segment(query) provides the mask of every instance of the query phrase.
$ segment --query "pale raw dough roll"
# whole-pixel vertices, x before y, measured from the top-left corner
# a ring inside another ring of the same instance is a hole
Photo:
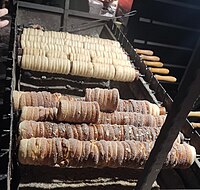
[[[45,50],[30,48],[24,48],[23,51],[23,55],[27,55],[42,56],[46,56],[46,51]]]
[[[105,57],[94,57],[93,56],[92,61],[95,65],[95,63],[107,64],[112,65],[113,63],[113,59],[111,58],[106,57],[108,58]]]
[[[49,58],[55,58],[68,59],[68,54],[61,51],[46,51],[46,56]]]
[[[82,48],[72,47],[68,47],[71,48],[71,52],[69,53],[75,54],[79,54],[83,55],[90,56],[90,51]]]
[[[72,53],[72,49],[73,47],[68,46],[64,45],[63,48],[63,53],[67,55],[68,55],[69,58],[69,54]]]
[[[48,31],[42,32],[44,31],[36,29],[28,28],[24,28],[23,33],[23,35],[27,35],[34,36],[39,37],[37,36],[42,36],[46,38],[53,38],[61,40],[62,39],[63,41],[66,40],[76,41],[81,42],[85,42],[93,44],[99,44],[102,46],[110,46],[121,50],[120,43],[117,41],[110,40],[106,39],[104,39],[93,37],[79,35],[75,34],[71,34],[66,32],[62,32]],[[104,50],[102,47],[100,49]]]
[[[18,91],[13,91],[13,102],[14,110],[18,110],[19,108],[20,103],[20,99],[22,92]]]
[[[68,75],[70,73],[71,65],[70,61],[66,59],[56,58],[50,58],[49,60],[48,67],[48,71],[45,72],[54,73],[63,74]]]
[[[44,65],[48,65],[48,59],[46,57],[38,56],[27,55],[23,55],[22,57],[21,66],[23,69],[31,70],[40,71],[41,68],[42,70],[42,64]],[[37,60],[38,62],[36,62]],[[39,61],[38,60],[39,58]]]
[[[98,57],[104,57],[104,52],[103,51],[95,50],[97,58]],[[112,57],[111,56],[111,58],[112,58]]]
[[[22,49],[26,48],[30,48],[41,49],[41,43],[34,42],[25,40],[22,39],[21,41],[21,45]],[[43,49],[45,49],[44,47]]]
[[[63,32],[49,31],[45,31],[43,34],[43,36],[51,38],[54,38],[63,39],[65,34]]]
[[[23,31],[24,36],[25,35],[29,35],[28,28],[24,28]]]
[[[83,36],[75,34],[51,31],[45,31],[45,32],[33,29],[25,29],[21,37],[21,45],[23,50],[24,48],[24,53],[22,57],[22,69],[52,73],[65,74],[69,74],[69,72],[73,75],[103,79],[108,80],[113,80],[120,81],[129,82],[133,81],[136,77],[135,69],[131,68],[131,64],[128,57],[120,46],[119,42],[114,41],[105,39],[91,37],[87,36]],[[69,58],[72,63],[72,69],[71,64],[67,59]],[[40,33],[40,35],[36,34]]]
[[[74,61],[87,62],[91,62],[91,57],[89,55],[79,54],[70,53],[69,55],[70,61]]]
[[[38,36],[42,36],[44,32],[41,30],[40,29],[28,28],[24,29],[26,28],[23,29],[23,34],[32,35]]]
[[[115,71],[116,69],[115,76],[114,80],[119,81],[127,82],[131,82],[135,80],[136,76],[136,72],[134,68],[128,67],[119,66],[115,66]]]
[[[115,74],[115,69],[113,65],[101,64],[97,64],[96,62],[93,66],[94,72],[93,77],[96,78],[108,80],[114,80]]]
[[[94,73],[93,72],[93,64],[90,62],[74,61],[72,63],[72,68],[70,74],[73,75],[81,76],[86,77],[93,77]]]
[[[26,48],[30,48],[41,49],[47,51],[62,51],[63,53],[64,49],[64,45],[53,44],[52,42],[52,44],[48,43],[37,42],[33,41],[27,41],[21,40],[21,46],[23,49]]]
[[[117,66],[120,65],[118,66],[132,67],[131,62],[127,60],[117,59],[112,59],[112,64]]]
[[[50,58],[48,59],[47,57],[39,56],[23,55],[22,57],[21,66],[23,69],[36,71],[43,72],[52,73],[65,74],[65,75],[69,74],[71,67],[70,61],[66,59],[56,58]]]

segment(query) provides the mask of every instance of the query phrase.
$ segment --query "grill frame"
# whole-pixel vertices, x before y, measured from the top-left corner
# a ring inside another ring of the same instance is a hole
[[[105,21],[105,17],[93,16],[78,11],[68,10],[68,6],[64,9],[60,8],[53,9],[52,7],[30,3],[24,2],[20,2],[15,5],[16,9],[16,21],[13,16],[10,45],[11,52],[9,56],[7,72],[7,85],[5,93],[4,104],[4,108],[7,107],[7,110],[4,111],[4,118],[5,126],[9,132],[9,145],[7,150],[8,152],[6,159],[8,164],[6,177],[7,181],[7,189],[16,189],[19,183],[18,170],[16,153],[15,136],[17,132],[13,127],[17,124],[17,117],[14,116],[12,105],[12,91],[20,86],[17,82],[20,77],[19,69],[16,65],[18,48],[16,43],[17,41],[17,32],[19,28],[17,27],[19,19],[18,14],[21,9],[28,9],[28,8],[37,10],[44,11],[54,14],[61,14],[61,20],[62,25],[61,30],[65,31],[66,29],[71,30],[68,24],[65,25],[65,19],[67,20],[70,15],[73,16],[91,20],[101,19],[84,28],[79,27],[78,32],[102,26],[102,22],[106,22],[105,27],[106,32],[102,33],[102,37],[114,39],[119,41],[124,49],[128,52],[134,64],[139,70],[142,75],[144,75],[144,78],[139,78],[137,82],[125,84],[121,83],[116,84],[116,82],[107,82],[112,86],[118,85],[126,89],[130,89],[131,93],[134,97],[138,97],[138,90],[140,90],[141,95],[140,99],[144,98],[152,102],[159,104],[162,102],[169,111],[172,103],[172,100],[165,90],[155,78],[143,62],[139,57],[134,50],[133,46],[129,43],[125,36],[115,24],[111,21]],[[193,135],[199,140],[199,134],[193,130],[188,120],[187,123],[183,130],[184,135],[187,137]],[[196,161],[193,167],[195,171],[199,166],[199,162]],[[197,148],[200,143],[194,140],[191,144],[193,144]],[[8,145],[7,140],[4,144]]]

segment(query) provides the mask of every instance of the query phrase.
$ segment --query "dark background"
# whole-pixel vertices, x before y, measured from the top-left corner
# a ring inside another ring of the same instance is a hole
[[[134,3],[131,10],[137,10],[137,14],[129,19],[128,28],[128,37],[133,46],[139,48],[146,49],[150,49],[154,51],[156,56],[157,55],[160,57],[162,62],[164,63],[164,67],[170,69],[170,75],[174,76],[178,79],[176,83],[171,83],[161,82],[169,94],[174,98],[177,93],[178,87],[188,64],[194,48],[198,39],[200,32],[200,0],[134,0]]]

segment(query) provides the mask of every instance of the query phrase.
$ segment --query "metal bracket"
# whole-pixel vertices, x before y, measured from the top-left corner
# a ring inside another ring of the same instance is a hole
[[[138,183],[135,190],[150,190],[154,181],[155,181],[161,169],[163,164],[167,157],[168,153],[171,149],[176,138],[178,134],[181,129],[185,125],[188,114],[192,108],[194,102],[200,93],[200,87],[199,83],[200,79],[200,66],[198,63],[200,59],[200,37],[199,40],[191,58],[190,62],[180,86],[178,94],[176,97],[171,109],[162,128],[154,146],[153,150],[151,151],[150,156],[145,166],[144,170]]]

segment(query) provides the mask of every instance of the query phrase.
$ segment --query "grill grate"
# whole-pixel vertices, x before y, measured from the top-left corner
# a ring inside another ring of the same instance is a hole
[[[108,38],[118,40],[126,52],[128,52],[131,59],[144,78],[139,77],[138,81],[127,83],[84,78],[85,77],[75,77],[71,76],[53,75],[57,78],[52,78],[52,76],[46,73],[42,73],[22,70],[17,66],[18,56],[21,50],[18,44],[19,35],[21,28],[16,26],[24,24],[28,25],[30,21],[22,19],[22,15],[26,15],[28,11],[34,16],[39,11],[49,12],[46,16],[47,21],[46,26],[48,26],[48,15],[52,13],[53,16],[55,11],[62,17],[63,13],[62,9],[48,9],[48,6],[19,2],[16,12],[17,22],[14,19],[11,34],[10,49],[12,53],[9,58],[7,72],[7,84],[5,92],[4,105],[3,131],[1,133],[4,140],[5,149],[1,149],[0,155],[0,162],[9,163],[4,169],[4,173],[1,171],[0,182],[6,182],[8,186],[14,189],[19,185],[19,173],[20,173],[27,177],[23,179],[26,184],[29,177],[28,174],[22,171],[26,171],[37,175],[40,168],[36,167],[24,166],[20,168],[17,165],[16,146],[15,141],[16,143],[15,135],[17,134],[16,127],[13,131],[13,126],[17,126],[18,118],[13,115],[11,95],[14,89],[28,91],[32,90],[37,91],[47,90],[53,92],[60,92],[64,94],[70,94],[78,96],[83,96],[85,88],[90,87],[90,88],[94,87],[109,88],[117,87],[120,91],[120,96],[125,99],[131,98],[140,99],[145,99],[158,104],[162,103],[169,111],[172,101],[171,99],[165,90],[154,77],[153,75],[135,52],[133,46],[128,41],[125,36],[115,24],[111,21],[103,21],[95,25],[84,27],[77,31],[79,32],[77,33],[98,35],[103,38]],[[55,169],[59,171],[59,176],[65,173],[65,172],[71,175],[81,172],[88,174],[84,176],[88,178],[97,172],[100,175],[105,176],[107,171],[110,174],[114,174],[120,178],[121,173],[126,174],[123,179],[129,179],[134,176],[137,180],[138,176],[138,171],[131,170],[117,169],[114,171],[113,169],[99,170],[94,168],[85,170],[81,169]],[[67,18],[71,26],[79,20],[82,19],[84,23],[86,19],[88,20],[94,19],[101,19],[92,17],[86,18],[86,15],[75,11],[71,12],[69,9],[69,14]],[[191,137],[192,129],[188,122],[183,132],[186,137]],[[43,167],[43,171],[46,173],[51,173],[52,168]],[[47,180],[52,180],[51,176],[47,176]],[[14,144],[12,144],[12,140],[14,140]],[[58,27],[53,29],[58,30]],[[71,28],[69,26],[64,28]],[[199,144],[196,141],[194,143]]]

